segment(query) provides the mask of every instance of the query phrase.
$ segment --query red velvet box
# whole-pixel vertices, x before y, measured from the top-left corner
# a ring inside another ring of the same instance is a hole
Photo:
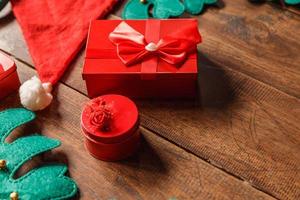
[[[11,93],[19,88],[20,84],[20,83],[17,72],[16,71],[16,66],[13,60],[7,55],[1,52],[0,53],[0,99],[4,98],[5,97]]]
[[[140,145],[139,119],[138,114],[138,110],[134,102],[125,96],[109,94],[111,95],[104,95],[93,99],[84,106],[81,117],[81,123],[83,134],[85,138],[85,147],[93,157],[107,161],[117,161],[128,157],[132,155],[136,152]]]
[[[116,45],[112,43],[109,37],[110,33],[114,31],[121,22],[125,22],[132,28],[145,36],[146,44],[152,42],[156,43],[162,38],[180,29],[185,29],[185,27],[190,27],[200,36],[198,30],[198,23],[196,19],[175,19],[173,20],[97,20],[91,22],[87,44],[85,61],[83,69],[83,78],[86,82],[87,90],[90,97],[98,96],[103,94],[112,93],[120,94],[132,97],[140,97],[185,98],[194,97],[196,93],[197,79],[197,44],[193,45],[188,52],[185,60],[179,65],[173,65],[156,56],[148,57],[142,61],[129,66],[125,65],[118,56]],[[154,64],[151,68],[145,70],[143,67],[146,62]]]

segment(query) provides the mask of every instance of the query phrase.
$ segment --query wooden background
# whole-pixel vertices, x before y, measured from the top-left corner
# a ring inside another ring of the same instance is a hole
[[[124,161],[112,163],[99,161],[88,155],[83,146],[83,138],[80,131],[80,117],[82,105],[88,101],[84,82],[81,77],[84,49],[80,53],[54,91],[56,98],[50,107],[38,113],[37,121],[16,130],[13,138],[33,132],[39,132],[62,141],[62,147],[35,158],[19,171],[19,176],[41,163],[57,160],[68,164],[71,177],[77,181],[80,191],[76,198],[87,199],[229,199],[300,199],[300,34],[300,17],[292,10],[285,10],[275,3],[252,4],[245,0],[225,0],[216,7],[209,7],[203,15],[196,16],[199,20],[199,28],[204,40],[199,47],[199,98],[195,101],[137,101],[141,117],[141,130],[143,134],[143,145],[138,154]],[[21,81],[28,79],[36,73],[20,29],[13,15],[11,14],[0,20],[0,49],[9,54],[15,59]],[[18,94],[13,94],[0,102],[0,110],[20,106]],[[123,6],[119,6],[109,18],[118,18]]]

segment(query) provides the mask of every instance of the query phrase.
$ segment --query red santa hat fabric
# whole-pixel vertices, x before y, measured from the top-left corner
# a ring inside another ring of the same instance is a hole
[[[38,106],[37,103],[47,104],[52,95],[48,94],[51,89],[51,85],[57,83],[76,54],[80,49],[86,38],[90,21],[100,17],[104,17],[112,8],[118,0],[11,0],[13,7],[13,11],[21,27],[36,69],[39,76],[40,80],[34,78],[34,84],[27,84],[26,88],[21,86],[20,91],[20,95],[22,104],[29,109],[34,110],[38,110],[42,109],[48,105]],[[48,99],[42,99],[41,95],[47,97]],[[38,95],[43,92],[47,94]]]

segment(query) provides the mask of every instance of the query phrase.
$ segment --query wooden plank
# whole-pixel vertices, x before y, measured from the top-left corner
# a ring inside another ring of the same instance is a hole
[[[229,67],[275,87],[291,95],[300,97],[300,86],[298,82],[300,75],[300,56],[298,56],[300,49],[300,33],[300,15],[295,14],[290,10],[285,10],[276,4],[254,4],[244,0],[229,1],[224,1],[225,8],[220,5],[219,8],[210,6],[202,15],[196,16],[191,16],[199,19],[199,29],[205,41],[198,47],[202,53],[210,57],[213,61]],[[121,16],[121,8],[115,14]]]
[[[20,136],[25,133],[37,131],[42,133],[47,136],[58,139],[62,141],[62,146],[58,149],[46,154],[40,159],[34,159],[34,162],[40,162],[57,160],[68,164],[71,177],[75,179],[79,186],[80,190],[80,198],[85,199],[200,199],[273,199],[272,197],[252,187],[251,184],[244,182],[210,165],[204,161],[174,145],[169,142],[162,139],[148,130],[142,128],[141,131],[144,137],[142,147],[137,155],[124,161],[111,163],[99,161],[88,155],[83,146],[83,138],[80,131],[80,109],[83,104],[88,101],[88,98],[60,83],[55,93],[56,99],[48,109],[37,113],[37,120],[28,126],[18,129],[18,135]],[[2,101],[0,105],[1,110],[5,108],[19,106],[18,97],[15,93]],[[32,69],[17,61],[18,69],[22,81],[28,79],[34,72]],[[31,162],[30,166],[36,166]]]
[[[296,97],[300,97],[300,87],[299,83],[300,75],[300,57],[297,55],[300,50],[300,34],[296,34],[300,32],[300,16],[268,4],[258,5],[242,0],[235,1],[225,1],[225,8],[218,10],[210,9],[203,15],[199,16],[199,28],[203,36],[204,40],[203,44],[199,47],[201,52],[206,55],[213,61],[231,68],[248,75]]]
[[[242,0],[225,1],[225,7],[221,9],[211,7],[203,14],[197,17],[199,20],[199,27],[204,39],[203,43],[199,47],[200,51],[207,56],[213,61],[245,74],[296,97],[300,97],[300,85],[298,81],[300,77],[300,58],[298,55],[300,48],[300,34],[296,34],[300,32],[300,16],[284,10],[277,6],[273,6],[269,4],[258,5]],[[22,34],[15,20],[11,17],[1,22],[0,27],[5,27],[5,29],[1,28],[0,35],[0,48],[31,64],[33,63],[28,55]],[[82,51],[78,64],[74,64],[71,69],[81,67],[83,55]],[[70,83],[74,83],[72,77],[65,76]],[[85,91],[83,85],[76,85],[81,91]],[[121,8],[115,11],[119,16]],[[114,18],[111,14],[110,18]]]
[[[297,36],[291,33],[298,29],[297,16],[278,10],[274,10],[270,5],[257,6],[247,3],[243,3],[239,0],[235,2],[226,2],[226,7],[220,10],[210,9],[204,15],[200,16],[200,29],[206,39],[200,49],[202,53],[200,61],[200,102],[149,102],[145,101],[139,102],[142,115],[142,124],[158,134],[185,148],[194,154],[209,161],[214,165],[245,180],[260,189],[282,199],[293,199],[299,197],[299,161],[298,157],[299,151],[299,100],[290,95],[298,96],[299,77],[297,72],[299,68],[289,57],[298,46]],[[83,53],[80,58],[72,65],[63,81],[80,92],[85,93],[85,86],[81,79],[81,65]],[[270,42],[258,40],[253,35],[258,34],[257,24],[269,22],[260,22],[270,18],[274,26],[268,26],[271,32]],[[241,23],[236,24],[236,33],[226,33],[225,28],[229,28],[229,19],[219,19],[226,15],[241,16]],[[281,62],[291,67],[292,71],[287,71],[275,63],[280,57],[279,51],[288,53],[283,55]],[[243,31],[238,32],[240,26],[246,26],[250,29],[250,40],[243,40]],[[254,9],[252,17],[242,11],[249,8]],[[267,56],[258,56],[257,52],[253,50],[253,46]],[[278,45],[272,41],[273,37],[281,43]],[[297,45],[282,45],[286,41]],[[281,90],[292,95],[285,94],[276,89]],[[257,70],[257,64],[263,65]],[[273,85],[271,87],[261,82]],[[260,81],[250,78],[252,77],[259,79]],[[273,47],[276,51],[273,55]],[[240,37],[235,36],[239,33]]]
[[[29,53],[23,36],[20,28],[16,20],[12,14],[5,18],[1,18],[0,23],[0,49],[4,51],[8,52],[13,55],[14,55],[20,59],[21,59],[28,63],[33,64]]]
[[[300,104],[299,99],[293,97],[241,73],[232,70],[225,65],[219,65],[208,59],[206,55],[200,53],[200,92],[200,98],[198,102],[140,101],[139,105],[142,115],[142,125],[190,151],[217,166],[251,183],[256,187],[273,195],[278,198],[285,199],[293,199],[300,197],[300,182],[299,167],[300,161],[298,157],[300,150],[299,128]],[[76,89],[84,93],[86,87],[82,86],[80,71],[75,68],[70,76],[63,80],[69,85],[76,85]]]
[[[274,6],[278,7],[282,9],[290,12],[297,15],[300,15],[300,6],[298,5],[293,5],[285,4],[284,2],[282,3],[275,2],[269,1],[271,2],[267,2],[269,3],[273,6]]]
[[[200,97],[198,102],[138,101],[142,116],[142,125],[179,145],[219,167],[247,181],[278,198],[287,199],[292,199],[300,196],[299,173],[299,167],[300,161],[298,157],[300,150],[300,125],[299,121],[300,111],[300,104],[299,99],[293,97],[243,74],[212,62],[205,55],[200,54],[201,65],[199,73]],[[73,75],[68,77],[74,82],[70,84],[67,77],[66,83],[70,85],[79,84],[81,77],[76,80],[79,75],[72,71]],[[83,91],[84,86],[79,86],[78,90]]]
[[[200,102],[163,102],[157,101],[153,102],[140,102],[139,106],[142,114],[142,124],[146,127],[206,160],[214,165],[243,179],[250,182],[256,187],[271,194],[280,199],[297,199],[300,195],[299,155],[300,149],[300,125],[299,121],[300,111],[300,100],[273,89],[250,78],[229,70],[223,71],[221,67],[210,65],[202,65],[200,83],[201,97]]]

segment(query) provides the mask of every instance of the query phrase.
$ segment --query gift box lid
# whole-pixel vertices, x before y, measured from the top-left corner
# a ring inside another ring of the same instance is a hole
[[[142,62],[127,67],[120,59],[118,56],[116,47],[109,38],[110,33],[123,21],[127,23],[130,27],[143,34],[147,32],[156,31],[147,29],[149,21],[159,22],[159,30],[157,34],[159,35],[158,39],[162,38],[173,32],[177,31],[179,26],[182,30],[186,27],[192,27],[198,34],[198,21],[195,19],[171,19],[167,20],[96,20],[91,22],[90,27],[86,51],[86,56],[83,71],[83,78],[85,79],[89,76],[97,75],[97,77],[106,78],[117,78],[125,74],[129,76],[122,76],[129,79],[133,76],[140,76],[142,72],[141,73]],[[168,63],[161,59],[157,58],[157,70],[152,72],[158,78],[164,78],[168,77],[173,78],[185,78],[189,75],[194,76],[197,72],[197,44],[192,48],[190,49],[185,62],[178,65],[173,65]],[[146,42],[158,42],[158,40],[154,41],[148,41],[146,36]],[[172,77],[168,76],[171,72]]]
[[[84,132],[90,138],[96,141],[104,143],[116,143],[124,141],[134,133],[138,126],[138,110],[134,102],[124,96],[111,94],[109,95],[104,95],[93,99],[84,106],[81,117],[81,125]]]
[[[7,55],[1,52],[0,53],[0,80],[4,79],[6,77],[12,73],[16,70],[16,66],[13,60]]]

